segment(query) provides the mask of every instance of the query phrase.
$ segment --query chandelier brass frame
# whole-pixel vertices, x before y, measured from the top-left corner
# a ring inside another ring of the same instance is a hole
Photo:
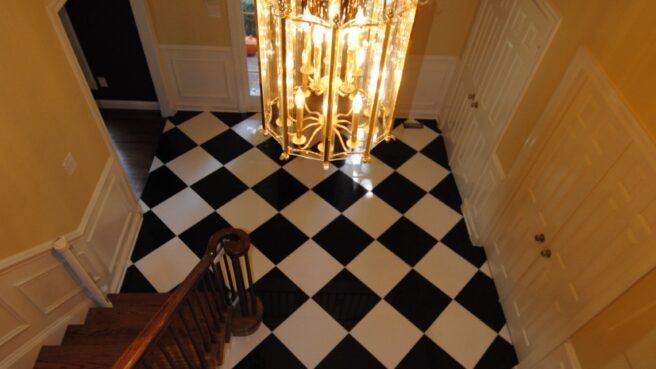
[[[349,154],[360,154],[365,162],[369,161],[371,149],[379,143],[393,139],[392,131],[395,109],[410,37],[418,4],[418,0],[256,0],[256,8],[264,133],[270,135],[282,145],[281,159],[288,159],[292,155],[321,160],[327,168],[329,161],[345,159]]]

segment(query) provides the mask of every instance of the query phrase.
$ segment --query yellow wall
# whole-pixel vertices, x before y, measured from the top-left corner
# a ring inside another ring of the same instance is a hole
[[[656,110],[654,86],[656,86],[656,74],[652,72],[656,62],[656,29],[653,25],[656,21],[656,3],[652,0],[551,0],[550,2],[562,17],[562,22],[553,42],[519,106],[517,111],[500,143],[497,153],[505,171],[510,169],[526,139],[542,113],[576,51],[581,46],[586,46],[604,69],[651,136],[656,138]]]
[[[465,46],[480,0],[432,0],[429,4],[418,8],[416,19],[411,41],[409,53],[415,55],[460,56]]]
[[[599,369],[612,362],[619,356],[623,355],[627,352],[631,353],[643,338],[656,330],[656,270],[653,270],[598,315],[590,321],[572,337],[572,342],[583,369]],[[629,360],[640,361],[651,360],[654,358],[644,358],[645,355],[629,355]],[[652,355],[656,352],[656,348],[652,347]],[[656,366],[648,366],[652,369]]]
[[[46,12],[46,0],[8,0],[3,2],[0,12],[0,103],[0,237],[0,259],[4,258],[76,229],[109,154],[84,100],[79,86],[66,60]],[[73,153],[77,163],[77,171],[69,178],[63,171],[62,163],[68,151]]]
[[[210,46],[229,47],[231,44],[226,1],[239,1],[237,0],[223,0],[219,2],[220,14],[219,18],[208,17],[207,4],[205,0],[147,0],[159,43],[164,44]]]

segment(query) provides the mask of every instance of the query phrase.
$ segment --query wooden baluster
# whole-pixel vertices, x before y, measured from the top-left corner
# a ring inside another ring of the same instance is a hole
[[[257,302],[254,293],[253,280],[250,261],[249,258],[248,253],[245,253],[244,255],[246,267],[247,276],[248,280],[248,287],[247,291],[248,291],[252,298],[249,299],[251,311],[255,312],[257,308]]]
[[[203,307],[204,305],[201,300],[195,288],[192,292],[198,304],[198,307],[205,322],[205,326],[209,333],[209,336],[212,342],[216,342],[216,330],[212,327],[214,327],[214,323],[211,319],[211,313],[208,318],[208,315]]]
[[[205,285],[207,292],[208,298],[211,302],[211,304],[217,323],[223,322],[222,309],[218,300],[217,292],[213,283],[213,276],[211,275],[211,271],[208,270],[208,272],[205,276],[203,281]]]
[[[174,359],[173,359],[168,351],[162,346],[161,341],[161,340],[156,341],[156,345],[158,348],[163,354],[171,369],[179,369],[179,368],[176,364]]]
[[[228,311],[224,301],[222,300],[219,289],[216,282],[216,269],[217,268],[213,267],[210,272],[207,276],[208,281],[215,303],[217,307],[221,322],[225,322],[225,312]]]
[[[232,261],[233,270],[235,274],[235,280],[237,288],[237,292],[240,300],[239,304],[242,314],[245,316],[251,315],[250,308],[249,310],[250,304],[248,301],[248,298],[246,294],[244,281],[243,274],[241,269],[241,265],[237,257],[231,257]]]
[[[170,327],[169,325],[169,331],[176,345],[188,368],[194,368],[195,366],[194,364],[189,357],[187,350],[188,349],[185,349],[179,338],[175,328],[174,329],[173,324],[172,323]]]
[[[191,342],[199,362],[200,362],[204,369],[206,367],[206,363],[203,358],[203,352],[198,342],[198,338],[193,335],[190,328],[189,329],[188,323],[181,311],[178,311],[178,318],[182,321],[182,325],[188,337]]]
[[[202,289],[203,293],[202,294],[206,303],[207,310],[208,310],[214,325],[215,332],[220,329],[220,318],[218,314],[218,308],[215,307],[213,297],[212,299],[211,292],[207,285],[205,278],[204,277],[199,280],[199,285]]]
[[[205,348],[205,352],[209,352],[210,350],[211,334],[209,337],[209,341],[208,339],[205,335],[205,330],[203,330],[202,325],[200,322],[194,309],[189,298],[184,302],[186,302],[189,309],[193,318],[193,320],[200,335],[203,341]]]
[[[230,294],[229,295],[229,299],[231,302],[234,298],[235,294],[235,289],[234,284],[232,278],[232,272],[230,268],[230,264],[229,264],[227,255],[224,255],[224,263],[226,270],[226,274],[229,282],[229,286],[228,284]]]
[[[223,273],[219,262],[215,263],[217,264],[213,264],[214,274],[215,279],[219,292],[219,297],[223,306],[227,309],[231,304],[226,287],[225,281],[223,277]]]

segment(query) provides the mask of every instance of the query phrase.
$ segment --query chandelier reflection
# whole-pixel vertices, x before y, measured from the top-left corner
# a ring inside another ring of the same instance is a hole
[[[259,55],[263,108],[263,130],[282,144],[281,160],[295,155],[323,161],[325,168],[332,160],[342,160],[351,154],[360,154],[365,162],[369,161],[371,149],[381,142],[392,140],[393,117],[411,32],[418,3],[414,0],[259,0],[256,7],[259,44]]]

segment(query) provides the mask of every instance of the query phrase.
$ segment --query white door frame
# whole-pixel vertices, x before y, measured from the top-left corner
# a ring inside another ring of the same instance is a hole
[[[115,147],[110,136],[97,104],[92,94],[89,86],[67,35],[59,15],[59,11],[63,8],[67,0],[50,0],[46,6],[46,11],[65,56],[78,83],[88,109],[92,116],[102,139],[106,146],[110,155],[114,162],[121,163]],[[130,189],[131,199],[135,208],[141,210],[135,193],[131,186],[126,171],[122,165],[118,165],[120,168],[120,176],[125,185]]]
[[[241,112],[252,111],[261,111],[260,97],[256,97],[250,96],[249,91],[248,71],[245,59],[246,52],[243,14],[241,4],[241,0],[227,0],[227,14],[231,39],[231,46],[236,77],[237,86],[239,98],[239,109]]]

